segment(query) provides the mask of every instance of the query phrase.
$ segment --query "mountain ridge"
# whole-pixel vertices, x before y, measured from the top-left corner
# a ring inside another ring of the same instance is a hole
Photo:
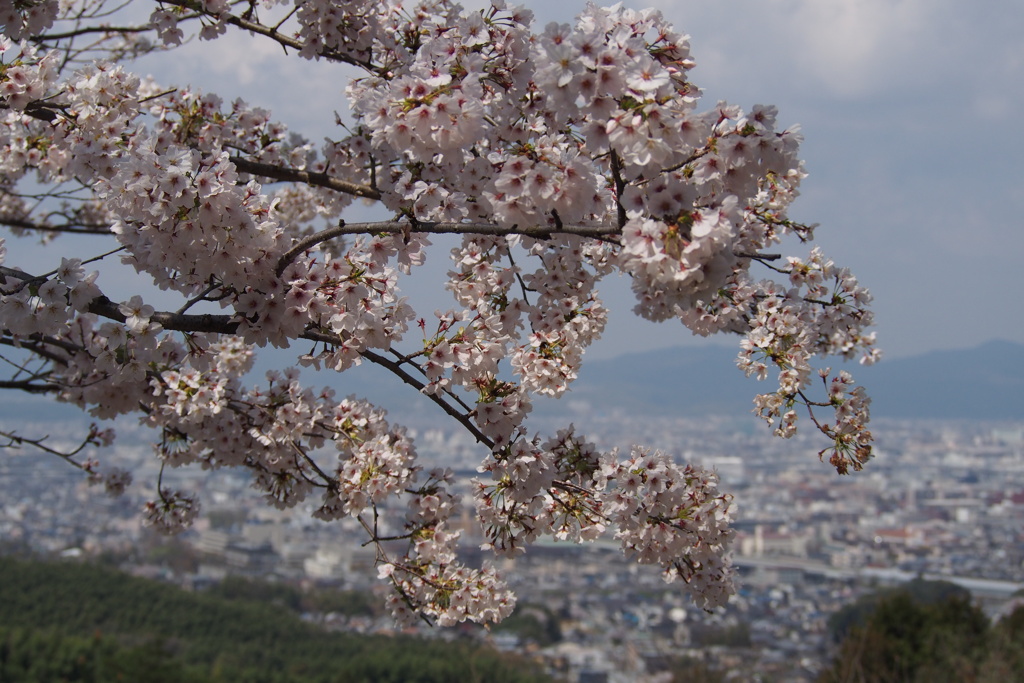
[[[585,360],[578,379],[561,399],[535,399],[535,410],[554,416],[587,410],[603,413],[621,412],[623,407],[652,414],[698,416],[749,413],[754,395],[773,390],[773,373],[764,381],[748,378],[736,366],[737,346],[709,345],[689,347],[682,346],[625,354],[611,359]],[[819,361],[819,365],[831,365],[833,370],[846,369],[868,390],[873,418],[1024,419],[1024,344],[1001,340],[992,340],[968,349],[941,350],[890,360],[884,358],[873,367],[836,359]],[[325,373],[303,379],[313,387],[328,383],[337,389],[339,397],[353,394],[387,408],[391,418],[401,423],[404,415],[434,415],[441,420],[443,414],[411,388],[381,369],[366,363],[337,376]],[[89,416],[72,406],[38,396],[0,392],[0,422],[45,418],[52,421],[89,420]]]
[[[1024,345],[1004,340],[991,340],[970,349],[937,350],[866,366],[840,359],[819,361],[819,365],[831,365],[833,372],[846,369],[871,397],[873,417],[921,418],[1024,419]],[[737,347],[716,346],[674,347],[620,356],[612,359],[585,362],[579,377],[565,398],[577,402],[588,402],[595,410],[606,410],[628,395],[632,408],[660,414],[675,412],[704,415],[750,410],[753,396],[774,389],[772,372],[765,381],[748,378],[736,366]],[[553,409],[551,400],[543,405]]]

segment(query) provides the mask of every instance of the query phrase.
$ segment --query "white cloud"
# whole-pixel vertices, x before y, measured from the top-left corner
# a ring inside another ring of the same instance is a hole
[[[795,13],[794,27],[798,37],[809,49],[807,67],[824,83],[843,94],[857,94],[869,91],[895,65],[902,69],[913,65],[922,45],[930,36],[935,13],[942,3],[908,0],[896,2],[884,0],[847,0],[843,2],[816,2],[804,0]]]
[[[716,78],[732,80],[778,79],[788,76],[800,77],[808,86],[825,89],[839,97],[853,97],[875,92],[885,86],[917,81],[928,73],[924,70],[936,48],[933,43],[940,34],[951,0],[725,0],[713,4],[699,0],[653,0],[678,27],[693,34],[697,60]]]
[[[159,83],[175,86],[187,85],[205,92],[215,92],[228,102],[240,97],[251,105],[269,108],[274,118],[314,140],[334,130],[334,111],[347,112],[345,87],[356,72],[356,68],[326,61],[313,61],[299,57],[294,49],[286,51],[273,41],[230,28],[225,34],[212,41],[194,41],[168,54],[156,54],[139,61],[132,69],[139,73],[152,73]]]

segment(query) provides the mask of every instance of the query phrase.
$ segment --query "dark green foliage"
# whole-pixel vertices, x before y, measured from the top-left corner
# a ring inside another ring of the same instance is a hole
[[[916,581],[905,590],[891,590],[869,596],[842,610],[831,624],[842,639],[832,667],[818,679],[824,683],[957,683],[964,681],[979,683],[1002,683],[1024,679],[1024,608],[1019,608],[994,626],[964,591],[951,589],[942,582]]]
[[[998,621],[992,629],[986,657],[979,668],[978,683],[1008,683],[1012,681],[1024,681],[1024,606],[1019,600],[1016,609]]]
[[[153,641],[134,647],[122,645],[113,639],[96,636],[89,638],[65,635],[53,630],[9,629],[0,628],[0,681],[7,683],[32,683],[46,681],[62,681],[86,683],[105,683],[109,681],[143,681],[147,683],[213,683],[200,669],[189,670],[162,645]]]
[[[562,636],[558,619],[551,609],[543,606],[525,603],[517,604],[515,612],[498,625],[495,630],[513,632],[524,642],[531,642],[543,647],[562,641]]]
[[[380,616],[384,611],[381,597],[368,591],[319,589],[303,594],[302,604],[305,611],[326,614],[332,613],[350,616]]]
[[[954,597],[969,599],[970,595],[969,591],[953,583],[942,581],[933,581],[917,578],[897,588],[873,592],[860,598],[854,603],[844,607],[830,617],[828,623],[829,631],[835,642],[841,641],[852,627],[864,625],[877,608],[881,601],[896,594],[906,594],[918,604],[935,604]]]
[[[320,615],[334,614],[348,616],[382,616],[385,611],[382,598],[370,591],[342,590],[327,588],[318,588],[302,590],[293,585],[247,577],[229,576],[222,581],[207,589],[206,593],[228,600],[236,600],[274,605],[288,610],[298,615],[310,613]]]
[[[691,657],[685,657],[674,660],[669,670],[672,675],[671,683],[723,683],[727,680],[725,671],[711,666],[705,662]]]
[[[527,661],[509,658],[475,645],[409,638],[330,633],[301,620],[293,610],[294,596],[287,587],[234,581],[222,590],[233,599],[214,594],[190,593],[169,585],[123,575],[104,568],[80,564],[27,562],[0,557],[0,681],[76,681],[102,683],[109,681],[243,683],[428,683],[478,681],[520,683],[545,679]],[[253,601],[253,596],[270,599],[266,602]]]
[[[288,584],[276,583],[238,576],[228,576],[224,580],[208,589],[207,594],[220,597],[226,600],[239,600],[245,602],[257,602],[284,608],[297,613],[301,613],[303,606],[303,595],[301,590]]]
[[[721,646],[737,648],[750,647],[751,643],[750,627],[747,623],[742,622],[729,626],[724,626],[709,624],[702,624],[698,622],[692,629],[691,635],[694,645],[701,647]]]

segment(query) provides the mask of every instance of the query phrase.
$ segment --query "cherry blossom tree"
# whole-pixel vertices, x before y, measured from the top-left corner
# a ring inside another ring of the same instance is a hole
[[[354,518],[376,547],[380,577],[394,587],[389,606],[399,619],[494,622],[510,613],[515,600],[493,568],[460,564],[452,514],[471,505],[494,554],[518,554],[543,535],[575,543],[613,535],[625,553],[683,583],[700,607],[720,606],[731,593],[729,496],[718,490],[715,474],[636,445],[626,454],[601,451],[570,425],[552,436],[535,434],[528,425],[532,397],[564,395],[607,321],[597,284],[613,272],[631,277],[638,315],[653,321],[678,320],[693,333],[737,335],[739,369],[773,385],[755,398],[755,411],[783,438],[794,435],[800,414],[823,436],[822,454],[841,473],[860,468],[871,455],[867,397],[849,374],[811,365],[816,357],[876,359],[868,291],[810,243],[814,230],[787,217],[803,176],[798,128],[779,129],[774,107],[700,106],[688,41],[653,11],[588,6],[574,25],[533,26],[531,12],[496,1],[484,11],[467,11],[447,0],[166,0],[110,6],[102,0],[0,0],[0,221],[14,237],[43,239],[56,255],[45,273],[9,263],[0,239],[0,332],[7,390],[48,394],[103,419],[133,413],[153,429],[161,467],[246,468],[269,503],[282,509],[312,500],[318,519]],[[214,40],[230,31],[280,45],[281,59],[316,60],[359,72],[346,86],[352,121],[320,145],[286,129],[264,108],[133,75],[133,57],[167,53],[187,40]],[[420,462],[408,433],[365,400],[301,385],[298,367],[339,374],[363,361],[381,366],[440,408],[479,442],[482,462],[472,501],[453,494],[453,474]],[[428,247],[441,233],[461,236],[450,256],[451,309],[430,314],[412,310],[400,289],[427,259],[446,258]],[[199,512],[196,497],[161,485],[143,512],[145,522],[170,533],[185,529]],[[130,483],[126,473],[11,431],[4,446],[36,444],[73,464],[116,494]],[[248,371],[266,346],[295,350],[294,365],[255,380]],[[135,268],[137,291],[105,288],[101,263],[113,258]],[[59,257],[62,232],[96,235],[95,257]],[[355,223],[344,218],[355,199],[378,204],[386,220]],[[145,301],[158,287],[181,305],[160,311]],[[93,427],[81,446],[107,445],[114,433]],[[805,256],[772,254],[787,235]]]

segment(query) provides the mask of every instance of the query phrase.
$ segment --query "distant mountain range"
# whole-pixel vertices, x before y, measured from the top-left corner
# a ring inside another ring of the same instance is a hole
[[[560,400],[536,400],[534,409],[550,415],[585,412],[601,414],[620,412],[694,416],[722,414],[741,415],[751,411],[753,395],[772,390],[772,377],[762,382],[746,377],[735,365],[737,346],[705,346],[673,348],[625,355],[609,360],[587,360],[570,392]],[[882,361],[873,367],[833,360],[833,370],[848,369],[871,395],[873,418],[1024,419],[1024,345],[1003,341],[991,341],[971,349],[935,351],[913,357]],[[335,377],[324,371],[308,379],[310,384],[333,383],[341,397],[353,393],[388,408],[396,422],[410,412],[447,420],[439,410],[435,412],[415,391],[379,368],[366,364]],[[47,398],[0,391],[0,425],[21,419],[89,420],[73,406],[55,404]]]
[[[991,341],[972,349],[931,352],[908,358],[881,361],[872,367],[836,360],[830,363],[834,372],[846,368],[871,396],[873,418],[1024,419],[1024,345],[1002,341]],[[608,360],[586,362],[567,399],[601,412],[622,408],[660,414],[705,415],[751,411],[753,395],[772,390],[772,374],[763,383],[747,377],[736,367],[737,346],[709,346],[690,348],[680,347],[627,355]],[[547,401],[544,407],[556,409]]]

